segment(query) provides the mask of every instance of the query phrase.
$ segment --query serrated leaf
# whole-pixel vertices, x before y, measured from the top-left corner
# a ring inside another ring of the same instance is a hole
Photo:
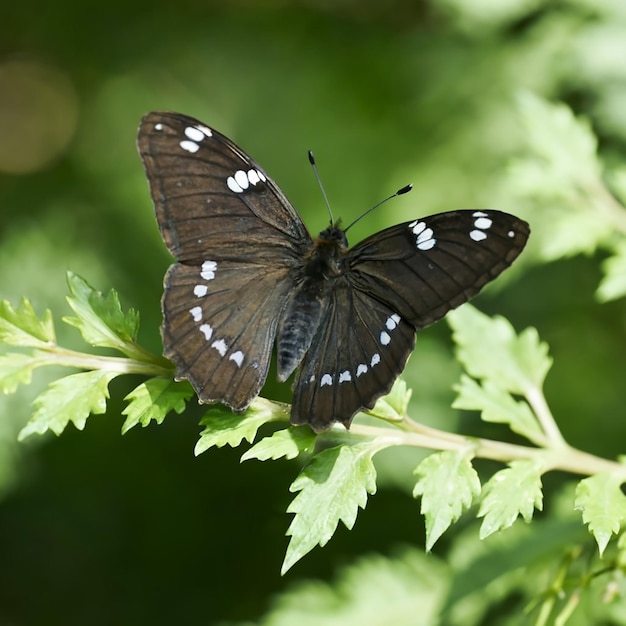
[[[520,514],[527,523],[532,519],[534,509],[542,510],[543,499],[541,478],[542,466],[540,462],[532,460],[521,460],[511,462],[508,468],[496,472],[483,488],[483,497],[477,517],[484,517],[480,531],[480,538],[483,539],[496,532],[510,527]]]
[[[293,459],[305,452],[312,452],[316,441],[316,436],[308,426],[298,427],[288,428],[277,431],[270,436],[262,439],[242,455],[241,461],[256,459],[262,461],[270,459],[276,460],[280,458]]]
[[[45,310],[42,319],[38,318],[30,302],[24,298],[18,307],[14,308],[8,301],[0,301],[0,342],[8,345],[41,348],[55,343],[55,332],[51,311]]]
[[[216,406],[209,409],[199,424],[205,426],[195,447],[194,453],[198,455],[215,446],[220,447],[226,445],[237,447],[244,439],[251,443],[256,435],[257,431],[262,425],[271,421],[288,420],[289,412],[285,405],[258,397],[243,414],[235,414],[225,408]]]
[[[600,301],[605,302],[617,299],[626,295],[626,242],[622,241],[614,248],[614,254],[605,260],[602,264],[602,268],[604,275],[597,290],[596,294]]]
[[[354,526],[359,508],[365,508],[368,493],[373,495],[376,490],[376,473],[372,460],[372,456],[376,449],[371,443],[363,443],[352,446],[338,446],[318,453],[291,485],[290,491],[299,492],[289,506],[286,512],[296,514],[287,532],[290,539],[282,569],[283,574],[317,545],[323,546],[330,540],[340,520],[349,530]]]
[[[426,528],[426,550],[430,551],[435,543],[451,524],[457,521],[465,510],[471,506],[475,498],[479,496],[481,489],[480,479],[471,464],[471,452],[467,450],[444,451],[431,454],[419,464],[414,473],[420,477],[413,490],[413,497],[421,497],[421,512],[425,516]]]
[[[525,138],[529,147],[536,156],[540,158],[546,172],[546,177],[560,180],[564,183],[580,184],[587,179],[600,177],[602,168],[597,156],[597,141],[587,122],[576,118],[569,107],[563,104],[554,104],[540,98],[531,93],[526,92],[519,95],[518,105],[526,131]]]
[[[366,413],[382,419],[392,421],[401,421],[406,414],[412,391],[408,389],[405,381],[399,378],[395,382],[390,392],[386,395],[378,399],[374,407]]]
[[[31,355],[18,353],[10,353],[5,355],[0,355],[0,391],[6,394],[14,393],[19,384],[30,384],[33,370],[38,366],[43,364],[42,360]]]
[[[122,435],[139,423],[145,428],[153,419],[157,424],[162,423],[166,415],[172,410],[179,414],[183,412],[186,406],[186,402],[193,396],[194,392],[190,385],[186,383],[178,383],[171,379],[163,378],[152,378],[139,385],[123,399],[129,403],[122,413],[128,416],[122,427]]]
[[[576,490],[575,507],[582,511],[583,520],[596,540],[601,556],[604,551],[612,535],[619,533],[623,523],[626,519],[626,497],[620,488],[624,477],[606,472],[602,472],[579,481]]]
[[[490,317],[482,313],[471,305],[466,304],[447,315],[446,319],[453,330],[453,338],[457,346],[457,357],[471,376],[480,379],[488,379],[503,389],[515,394],[524,394],[532,389],[541,387],[552,364],[552,360],[548,353],[548,345],[540,341],[536,329],[530,327],[517,335],[509,321],[500,316]]]
[[[133,308],[129,309],[125,314],[122,310],[117,293],[113,289],[106,295],[93,289],[84,279],[68,271],[68,284],[72,295],[67,297],[67,301],[78,317],[64,317],[63,321],[78,329],[86,342],[95,346],[114,348],[123,352],[128,352],[128,344],[134,343],[137,335],[139,323],[139,315]]]
[[[50,384],[34,401],[36,411],[26,425],[21,431],[18,438],[22,440],[33,434],[42,434],[49,430],[59,435],[63,432],[67,425],[71,422],[81,431],[84,427],[89,414],[101,414],[105,412],[108,395],[108,383],[119,374],[115,372],[96,370],[74,374],[60,379]]]
[[[490,381],[486,380],[481,384],[466,375],[462,375],[460,383],[454,387],[458,394],[452,405],[453,408],[468,410],[476,410],[481,411],[481,418],[487,422],[508,424],[513,431],[525,437],[537,445],[544,445],[546,441],[545,436],[532,411],[526,402],[515,400],[508,392],[501,389]]]

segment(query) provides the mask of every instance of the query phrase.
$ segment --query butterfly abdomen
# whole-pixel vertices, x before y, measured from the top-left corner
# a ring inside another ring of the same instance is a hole
[[[278,330],[277,337],[278,379],[282,382],[287,379],[300,363],[305,354],[309,350],[313,337],[318,329],[324,308],[323,282],[313,280],[306,280],[291,300],[284,313]]]

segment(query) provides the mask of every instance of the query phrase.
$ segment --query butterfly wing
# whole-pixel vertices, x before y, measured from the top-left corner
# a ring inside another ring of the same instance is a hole
[[[439,320],[450,310],[469,300],[513,262],[524,248],[530,232],[528,224],[512,215],[494,210],[484,211],[461,210],[438,214],[388,228],[359,243],[351,251],[349,276],[354,287],[387,304],[417,330]]]
[[[178,379],[189,379],[202,402],[221,402],[236,410],[244,410],[259,392],[266,377],[276,327],[302,257],[311,240],[299,216],[277,186],[255,162],[227,138],[193,118],[173,113],[151,113],[144,117],[139,128],[138,147],[148,178],[158,223],[165,243],[179,262],[171,266],[164,280],[162,336],[165,356],[174,361]]]
[[[415,331],[442,318],[446,313],[469,299],[513,262],[525,245],[529,234],[528,225],[515,217],[498,211],[453,211],[394,226],[375,234],[354,247],[349,254],[349,269],[343,282],[338,281],[316,336],[296,378],[292,408],[292,423],[297,424],[309,423],[316,432],[325,432],[336,420],[348,427],[355,412],[362,408],[371,408],[378,397],[388,392],[397,376],[401,373],[414,346]]]
[[[363,408],[371,408],[378,397],[387,393],[402,370],[415,344],[415,331],[412,325],[399,317],[391,307],[350,286],[349,281],[343,281],[333,292],[318,331],[296,377],[290,420],[295,425],[309,423],[315,432],[325,432],[336,420],[348,427],[355,412]]]

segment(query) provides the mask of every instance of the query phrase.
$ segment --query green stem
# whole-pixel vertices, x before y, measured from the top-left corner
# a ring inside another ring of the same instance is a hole
[[[115,357],[89,354],[62,348],[58,346],[52,346],[38,352],[35,358],[42,365],[57,365],[87,370],[101,370],[118,372],[124,374],[142,374],[148,376],[165,376],[172,377],[174,373],[172,366],[167,366],[158,362],[157,358],[146,352],[146,355],[150,356],[151,360],[141,360],[124,357]]]
[[[620,474],[626,476],[626,467],[618,463],[589,454],[571,447],[566,444],[553,447],[539,448],[459,435],[424,426],[407,419],[403,424],[413,432],[394,429],[356,424],[351,425],[351,433],[356,435],[374,437],[382,446],[386,445],[411,446],[439,450],[460,450],[472,447],[475,457],[499,461],[505,463],[517,460],[540,460],[546,471],[559,470],[584,475],[592,475],[602,471]]]

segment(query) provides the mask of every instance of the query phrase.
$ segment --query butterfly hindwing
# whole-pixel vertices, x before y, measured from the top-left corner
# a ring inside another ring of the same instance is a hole
[[[415,344],[415,332],[413,326],[405,321],[387,305],[354,288],[346,281],[334,291],[329,301],[324,324],[320,326],[295,380],[291,419],[294,424],[309,423],[316,432],[325,432],[336,420],[348,427],[355,412],[363,408],[372,408],[377,398],[387,393],[402,370]]]
[[[174,362],[178,379],[188,379],[203,402],[221,402],[235,410],[244,410],[259,392],[266,378],[281,304],[290,286],[283,269],[270,269],[253,265],[235,264],[231,262],[206,260],[200,267],[177,264],[172,265],[166,274],[163,301],[163,321],[162,332],[165,356]]]
[[[481,211],[461,210],[437,214],[394,226],[379,232],[356,245],[349,254],[350,268],[349,277],[355,288],[360,289],[385,302],[419,330],[440,319],[450,310],[469,300],[513,262],[525,245],[529,234],[528,224],[509,214],[493,210]]]

